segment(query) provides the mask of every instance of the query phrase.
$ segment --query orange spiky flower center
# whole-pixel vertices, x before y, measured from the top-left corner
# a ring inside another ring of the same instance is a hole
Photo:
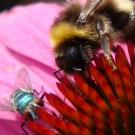
[[[81,73],[73,73],[73,80],[66,76],[61,76],[61,82],[57,82],[57,86],[61,93],[64,95],[65,99],[60,99],[57,95],[50,93],[46,93],[46,97],[51,106],[52,106],[61,114],[56,116],[54,112],[51,113],[46,110],[42,108],[37,107],[37,113],[42,121],[49,124],[49,128],[34,122],[27,122],[28,126],[33,125],[32,129],[37,133],[41,135],[48,134],[53,134],[72,135],[70,134],[79,135],[134,135],[135,133],[135,72],[135,57],[134,46],[128,41],[128,50],[130,62],[128,62],[126,54],[120,46],[117,47],[117,51],[115,57],[114,63],[118,70],[113,70],[106,59],[103,54],[102,54],[94,59],[95,64],[90,63],[88,66],[88,69],[85,75]],[[72,105],[67,104],[67,101],[71,101]]]

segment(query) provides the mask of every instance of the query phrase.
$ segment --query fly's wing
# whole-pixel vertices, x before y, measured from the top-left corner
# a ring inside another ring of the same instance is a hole
[[[86,22],[88,15],[90,15],[95,9],[102,0],[87,0],[81,12],[77,21],[78,22],[82,23],[85,22]]]
[[[17,109],[12,101],[11,96],[12,95],[7,95],[7,96],[0,98],[0,110],[5,111],[17,111]]]
[[[19,90],[20,88],[24,89],[22,90],[29,93],[33,93],[33,89],[32,88],[31,83],[28,72],[27,71],[25,68],[22,68],[19,72],[17,77],[16,80],[14,89],[17,90]]]

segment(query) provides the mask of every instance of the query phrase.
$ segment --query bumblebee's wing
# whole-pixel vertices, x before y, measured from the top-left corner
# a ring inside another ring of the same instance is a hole
[[[12,103],[11,95],[7,95],[7,96],[0,98],[0,110],[5,111],[17,111],[17,110],[13,102]]]
[[[22,68],[19,72],[17,76],[14,89],[16,90],[20,90],[18,89],[23,88],[23,90],[29,93],[33,93],[33,89],[32,88],[31,83],[28,72],[27,71],[25,68]]]
[[[88,15],[92,13],[98,5],[102,0],[87,0],[79,16],[78,21],[78,22],[82,22],[80,23],[85,22],[86,22]]]

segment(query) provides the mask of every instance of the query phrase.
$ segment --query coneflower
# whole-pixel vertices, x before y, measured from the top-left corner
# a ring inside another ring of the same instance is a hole
[[[65,98],[64,100],[60,99],[57,95],[50,93],[45,94],[48,101],[50,105],[54,107],[61,115],[58,115],[54,112],[51,113],[44,109],[37,107],[37,112],[41,120],[49,125],[48,128],[38,123],[28,121],[27,124],[33,131],[40,135],[51,135],[55,134],[70,135],[135,135],[135,55],[133,43],[129,42],[128,43],[127,49],[128,47],[129,61],[124,51],[121,46],[117,46],[115,58],[114,63],[118,69],[114,71],[102,53],[99,57],[95,57],[94,64],[89,63],[87,72],[84,75],[80,73],[74,73],[72,79],[69,79],[69,77],[63,76],[60,78],[62,82],[57,82],[57,86],[60,91],[64,96]],[[65,101],[69,101],[73,104],[71,105]]]

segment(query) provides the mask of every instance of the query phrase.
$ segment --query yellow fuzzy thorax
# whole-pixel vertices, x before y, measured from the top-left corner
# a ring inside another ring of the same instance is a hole
[[[58,45],[67,39],[69,39],[75,37],[88,37],[87,31],[84,29],[80,29],[73,25],[69,23],[63,22],[62,22],[58,24],[54,26],[53,26],[50,32],[50,40],[52,44],[52,45],[56,46]]]

